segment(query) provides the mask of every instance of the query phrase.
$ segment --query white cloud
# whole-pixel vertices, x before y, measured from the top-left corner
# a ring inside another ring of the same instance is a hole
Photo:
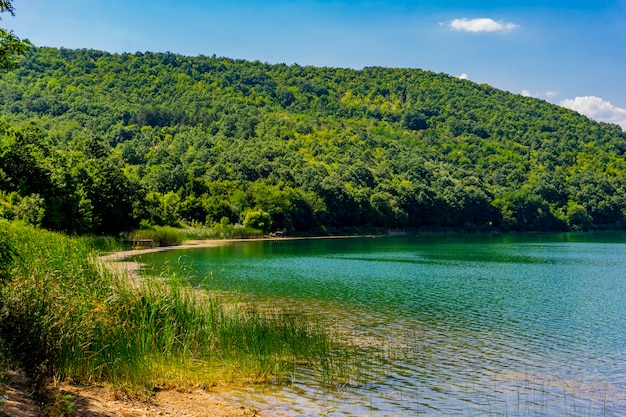
[[[525,97],[542,98],[552,99],[553,98],[559,95],[559,93],[554,91],[549,90],[545,92],[541,93],[537,92],[534,93],[529,90],[522,90],[521,95]]]
[[[577,97],[573,99],[567,99],[560,102],[561,106],[574,110],[595,120],[610,123],[618,124],[626,131],[626,109],[620,108],[613,105],[613,104],[598,97],[592,96],[586,96],[584,97]]]
[[[457,77],[460,79],[465,80],[469,80],[469,78],[467,74],[465,73],[463,73]]]
[[[470,32],[487,32],[508,31],[519,27],[519,25],[510,22],[496,21],[490,18],[480,18],[472,19],[462,18],[452,20],[448,26],[454,30]]]

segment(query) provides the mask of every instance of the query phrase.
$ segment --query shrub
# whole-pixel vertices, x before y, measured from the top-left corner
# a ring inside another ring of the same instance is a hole
[[[265,234],[269,232],[272,222],[270,214],[260,209],[255,210],[251,210],[247,212],[242,226],[260,230]]]

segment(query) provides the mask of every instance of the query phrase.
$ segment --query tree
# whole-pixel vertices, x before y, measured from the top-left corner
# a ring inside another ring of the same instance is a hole
[[[427,119],[424,114],[418,111],[408,111],[403,114],[402,120],[402,128],[409,130],[422,130],[428,128],[428,123]]]
[[[26,217],[37,223],[41,212],[32,195],[40,195],[46,205],[41,227],[77,233],[92,232],[112,233],[144,219],[159,225],[186,221],[213,224],[227,218],[231,225],[243,221],[247,212],[263,208],[272,221],[270,230],[305,233],[351,229],[355,227],[478,227],[491,225],[509,230],[548,230],[626,227],[626,132],[540,100],[521,97],[435,73],[389,68],[357,70],[261,64],[224,58],[188,57],[152,53],[116,54],[90,50],[35,48],[21,62],[17,76],[0,77],[0,136],[0,193],[0,215],[7,218]]]
[[[270,229],[272,223],[270,214],[260,209],[255,210],[251,210],[247,212],[243,224],[244,226],[260,230],[264,233],[268,233]]]
[[[583,206],[572,201],[569,201],[567,205],[566,218],[567,223],[570,228],[577,231],[582,230],[589,230],[593,226],[593,222],[591,217]]]
[[[505,230],[526,231],[555,230],[561,230],[565,228],[560,220],[554,217],[546,201],[539,196],[533,193],[528,187],[506,193],[493,201],[492,205],[500,211],[502,217],[500,227]]]
[[[21,40],[10,31],[0,28],[0,69],[5,70],[11,69],[15,67],[18,61],[18,58],[23,55],[31,48],[32,44],[27,39]],[[0,0],[0,13],[8,12],[14,17],[14,9],[10,0]]]

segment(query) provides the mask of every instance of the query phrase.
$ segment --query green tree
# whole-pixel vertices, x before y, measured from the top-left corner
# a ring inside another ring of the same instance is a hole
[[[265,233],[269,232],[272,223],[270,214],[266,211],[259,209],[254,210],[247,211],[245,218],[243,222],[243,226],[261,230]]]
[[[588,214],[586,209],[581,205],[577,204],[573,201],[569,201],[567,207],[566,216],[566,220],[569,227],[574,230],[589,230],[593,225],[592,217]]]
[[[552,213],[546,201],[526,188],[513,191],[494,200],[493,204],[500,212],[502,217],[499,226],[505,230],[528,231],[553,230],[562,230],[564,226]]]
[[[0,69],[5,70],[12,69],[17,65],[19,57],[25,54],[33,46],[27,39],[21,40],[11,31],[0,28]],[[14,13],[14,9],[10,0],[0,0],[0,13],[9,12],[13,17]]]
[[[261,208],[270,215],[273,230],[309,232],[357,227],[467,227],[491,225],[512,230],[548,230],[626,227],[626,134],[619,127],[594,122],[571,111],[534,99],[522,97],[445,75],[410,69],[372,68],[361,70],[274,65],[213,57],[189,57],[157,53],[111,54],[99,51],[35,48],[21,60],[19,72],[0,78],[0,112],[20,127],[0,121],[0,192],[0,215],[15,219],[21,199],[37,193],[45,201],[43,227],[79,233],[99,230],[108,233],[145,219],[155,224],[176,224],[183,220],[214,224],[226,217],[232,225],[243,220],[247,211]],[[11,12],[10,4],[0,1],[1,11]]]
[[[41,226],[45,215],[45,203],[43,198],[37,194],[32,194],[32,195],[23,197],[16,211],[16,217],[21,219],[34,226]]]

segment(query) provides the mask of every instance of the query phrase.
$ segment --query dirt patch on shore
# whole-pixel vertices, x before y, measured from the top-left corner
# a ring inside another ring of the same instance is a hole
[[[36,399],[37,394],[31,379],[26,376],[25,373],[19,370],[9,370],[4,375],[3,379],[7,379],[7,385],[3,386],[1,392],[0,416],[23,417],[28,417],[41,415],[41,402]]]
[[[65,385],[58,388],[62,396],[71,395],[75,410],[69,416],[106,417],[113,416],[136,417],[168,416],[199,417],[209,416],[220,417],[244,417],[259,416],[258,412],[244,406],[226,403],[215,394],[199,389],[182,392],[171,390],[156,392],[153,398],[148,401],[142,401],[132,400],[119,395],[110,388],[103,386],[91,386],[85,387]]]
[[[185,391],[167,390],[158,391],[147,401],[129,399],[109,386],[96,384],[85,386],[62,384],[58,386],[51,385],[43,389],[36,389],[33,381],[21,371],[14,370],[7,372],[8,385],[4,386],[0,408],[0,416],[27,417],[53,415],[64,415],[74,417],[112,417],[116,416],[131,417],[177,416],[186,417],[244,417],[261,416],[257,411],[245,406],[225,402],[217,394],[198,389]]]
[[[204,248],[220,246],[229,242],[225,240],[198,240],[194,241],[187,241],[184,245],[152,248],[135,249],[117,252],[98,257],[97,260],[100,265],[112,273],[128,278],[133,284],[138,285],[141,278],[139,272],[142,267],[141,263],[134,261],[129,261],[125,259],[140,255],[165,251],[178,249],[197,248]]]

